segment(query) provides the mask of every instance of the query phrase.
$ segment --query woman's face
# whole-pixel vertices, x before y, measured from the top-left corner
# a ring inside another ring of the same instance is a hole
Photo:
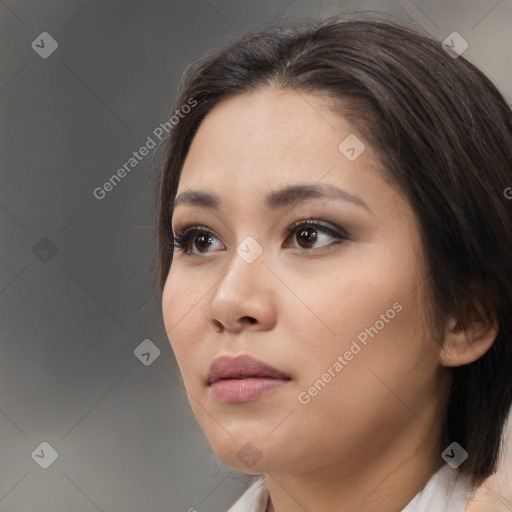
[[[447,384],[439,359],[440,347],[430,338],[425,319],[425,270],[419,233],[410,205],[379,173],[376,156],[360,135],[356,140],[352,126],[329,108],[329,100],[318,95],[266,88],[246,95],[229,98],[214,108],[200,125],[183,167],[176,198],[191,192],[213,194],[217,203],[184,201],[176,205],[171,226],[175,234],[192,225],[203,230],[190,237],[188,247],[175,253],[163,294],[164,321],[193,410],[215,453],[227,464],[246,473],[327,471],[330,465],[351,470],[383,459],[400,460],[415,450],[433,446],[424,440],[437,430]],[[209,385],[210,364],[220,356],[233,356],[249,355],[277,369],[282,379],[258,376],[254,367],[245,368],[254,377],[238,372],[241,366],[219,366],[232,374]],[[296,186],[318,188],[316,195],[306,189],[286,194],[282,191]],[[303,225],[310,218],[320,225]]]

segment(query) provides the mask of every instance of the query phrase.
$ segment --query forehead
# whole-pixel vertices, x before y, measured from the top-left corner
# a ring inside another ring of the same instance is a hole
[[[312,183],[327,180],[334,184],[361,184],[368,179],[375,165],[372,152],[368,145],[356,160],[351,161],[340,151],[339,146],[348,137],[355,137],[354,130],[348,121],[331,111],[329,98],[287,90],[266,88],[248,94],[229,97],[212,109],[202,122],[194,138],[183,166],[178,193],[190,187],[195,188],[199,186],[221,189],[252,188],[274,188],[278,184],[301,182]]]

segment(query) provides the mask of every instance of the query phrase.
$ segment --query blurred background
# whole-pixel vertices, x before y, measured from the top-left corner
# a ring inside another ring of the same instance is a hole
[[[277,19],[294,19],[370,10],[385,12],[413,23],[442,41],[455,31],[469,44],[463,55],[482,69],[510,101],[512,97],[512,0],[402,1],[228,0],[59,0],[0,0],[0,118],[1,122],[0,225],[0,512],[133,512],[143,510],[150,512],[224,512],[243,491],[250,477],[231,470],[216,459],[191,413],[163,324],[159,302],[153,287],[155,255],[155,196],[167,119],[185,67],[234,35]],[[105,185],[115,173],[123,178]]]

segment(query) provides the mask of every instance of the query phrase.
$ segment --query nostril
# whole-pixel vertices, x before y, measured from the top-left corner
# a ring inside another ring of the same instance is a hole
[[[223,327],[222,323],[216,319],[213,319],[214,328],[218,331],[222,331]]]

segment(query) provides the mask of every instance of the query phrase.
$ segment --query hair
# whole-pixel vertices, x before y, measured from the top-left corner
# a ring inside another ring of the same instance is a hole
[[[512,401],[512,309],[512,202],[505,191],[512,185],[512,114],[510,106],[490,80],[464,57],[448,54],[438,40],[390,19],[353,15],[347,17],[277,23],[241,36],[189,66],[183,77],[183,88],[172,107],[180,110],[193,98],[197,104],[173,128],[170,134],[160,177],[157,217],[158,260],[156,264],[157,288],[162,292],[173,258],[172,213],[182,167],[193,138],[202,120],[222,100],[268,86],[327,96],[376,152],[386,174],[411,205],[420,231],[428,274],[428,306],[436,339],[442,341],[443,327],[448,315],[457,317],[465,327],[476,313],[489,324],[497,322],[500,328],[492,347],[475,362],[453,368],[450,389],[439,442],[440,453],[455,440],[470,454],[459,469],[476,485],[496,471],[504,426]]]

